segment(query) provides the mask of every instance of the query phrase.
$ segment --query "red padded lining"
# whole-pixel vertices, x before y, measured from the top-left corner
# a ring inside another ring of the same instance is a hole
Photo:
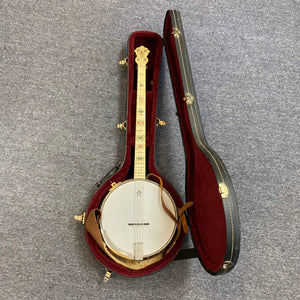
[[[195,246],[199,253],[201,261],[205,268],[212,273],[216,273],[223,264],[226,250],[226,226],[224,210],[221,196],[218,190],[218,183],[213,170],[208,159],[197,146],[194,139],[184,98],[184,93],[174,37],[172,33],[172,27],[170,15],[168,12],[165,20],[164,33],[165,45],[173,86],[175,98],[179,116],[181,129],[184,143],[186,158],[186,192],[188,201],[193,201],[194,205],[188,210],[192,234]]]
[[[147,65],[146,77],[147,81],[146,106],[146,120],[147,150],[147,173],[153,173],[161,176],[158,172],[155,165],[154,149],[155,143],[156,117],[157,100],[158,84],[162,50],[162,41],[160,36],[155,33],[143,31],[134,33],[129,37],[128,46],[128,92],[127,133],[126,152],[124,161],[121,169],[104,184],[99,189],[94,196],[87,210],[87,217],[91,209],[99,207],[101,202],[107,193],[110,187],[112,182],[119,182],[133,177],[133,165],[135,134],[136,94],[136,73],[134,59],[134,49],[139,46],[143,45],[150,50],[148,57],[149,61]],[[111,270],[123,275],[133,277],[141,276],[153,273],[163,268],[175,258],[183,242],[184,234],[181,235],[176,244],[168,254],[160,261],[152,265],[140,270],[131,270],[114,262],[102,252],[90,234],[86,230],[86,239],[93,254],[99,262]],[[181,207],[183,204],[179,196],[172,186],[168,182],[164,180],[164,186],[172,196],[177,206]]]

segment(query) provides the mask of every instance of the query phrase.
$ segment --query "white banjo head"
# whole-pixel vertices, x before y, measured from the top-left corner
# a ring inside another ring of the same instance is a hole
[[[100,228],[103,239],[108,247],[119,254],[133,260],[141,260],[161,252],[170,242],[176,231],[176,223],[168,216],[163,207],[161,201],[161,189],[160,185],[152,181],[141,179],[134,179],[123,182],[119,185],[106,196],[100,208],[101,212]],[[177,210],[174,201],[167,191],[163,188],[163,195],[164,203],[177,220]]]

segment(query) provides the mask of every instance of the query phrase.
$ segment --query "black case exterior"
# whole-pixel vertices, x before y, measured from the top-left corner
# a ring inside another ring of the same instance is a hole
[[[184,101],[188,115],[188,121],[180,119],[180,123],[182,132],[185,130],[186,122],[189,122],[188,126],[190,126],[194,140],[199,149],[205,154],[214,172],[222,199],[226,225],[226,251],[224,255],[224,260],[218,272],[210,272],[216,275],[223,274],[231,270],[235,265],[239,256],[240,242],[240,227],[238,209],[234,189],[231,180],[224,164],[221,159],[213,149],[208,144],[204,134],[193,81],[183,29],[180,13],[175,10],[169,10],[166,15],[165,26],[167,18],[171,18],[172,32],[175,42],[176,53],[172,53],[172,56],[176,56],[180,67],[180,77],[171,72],[172,68],[169,64],[174,63],[170,57],[170,51],[174,51],[174,48],[171,48],[165,40],[165,44],[169,66],[177,108],[180,109],[177,101]],[[174,89],[180,85],[183,87],[184,99],[178,99],[178,93]],[[187,181],[186,185],[187,195],[191,187]],[[195,244],[195,236],[193,238],[196,250],[200,246]],[[198,199],[186,199],[194,202]],[[195,183],[197,184],[197,178],[193,178]],[[199,220],[191,220],[194,224]],[[179,111],[179,119],[182,115]],[[192,234],[196,233],[192,229]],[[199,254],[202,264],[201,255]],[[196,168],[200,166],[193,166]],[[209,268],[205,268],[209,271]]]

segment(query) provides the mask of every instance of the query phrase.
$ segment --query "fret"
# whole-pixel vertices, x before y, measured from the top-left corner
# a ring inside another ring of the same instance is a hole
[[[134,171],[134,179],[145,179],[146,173],[146,65],[148,61],[147,55],[150,51],[146,48],[143,45],[135,49],[136,57],[135,61],[136,61],[138,67],[137,72],[137,85],[136,108],[136,120],[135,143]]]

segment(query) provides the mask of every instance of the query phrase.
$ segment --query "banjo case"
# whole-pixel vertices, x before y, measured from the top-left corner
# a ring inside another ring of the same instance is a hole
[[[183,231],[172,248],[161,260],[142,269],[133,270],[119,264],[107,256],[100,248],[90,233],[86,229],[86,239],[92,253],[96,260],[109,270],[129,277],[137,277],[147,275],[160,270],[177,257],[183,258],[198,257],[206,270],[210,273],[216,275],[223,274],[231,270],[235,266],[239,252],[239,222],[238,211],[233,188],[229,175],[221,159],[207,143],[203,132],[186,46],[179,11],[167,11],[164,28],[164,41],[177,109],[185,151],[186,169],[186,200],[194,202],[187,212],[190,229],[195,249],[181,250],[184,238]],[[126,134],[126,148],[124,161],[114,170],[115,174],[109,174],[102,182],[89,205],[86,214],[87,218],[92,209],[99,208],[105,196],[113,186],[128,179],[133,178],[135,134],[136,94],[137,72],[135,66],[135,60],[134,50],[142,45],[150,50],[147,67],[146,102],[146,173],[152,173],[161,177],[155,165],[155,137],[157,120],[156,116],[158,87],[163,41],[159,34],[146,31],[139,31],[131,34],[128,41],[128,80]],[[171,184],[163,178],[163,187],[169,192],[178,208],[183,206],[182,200]]]

